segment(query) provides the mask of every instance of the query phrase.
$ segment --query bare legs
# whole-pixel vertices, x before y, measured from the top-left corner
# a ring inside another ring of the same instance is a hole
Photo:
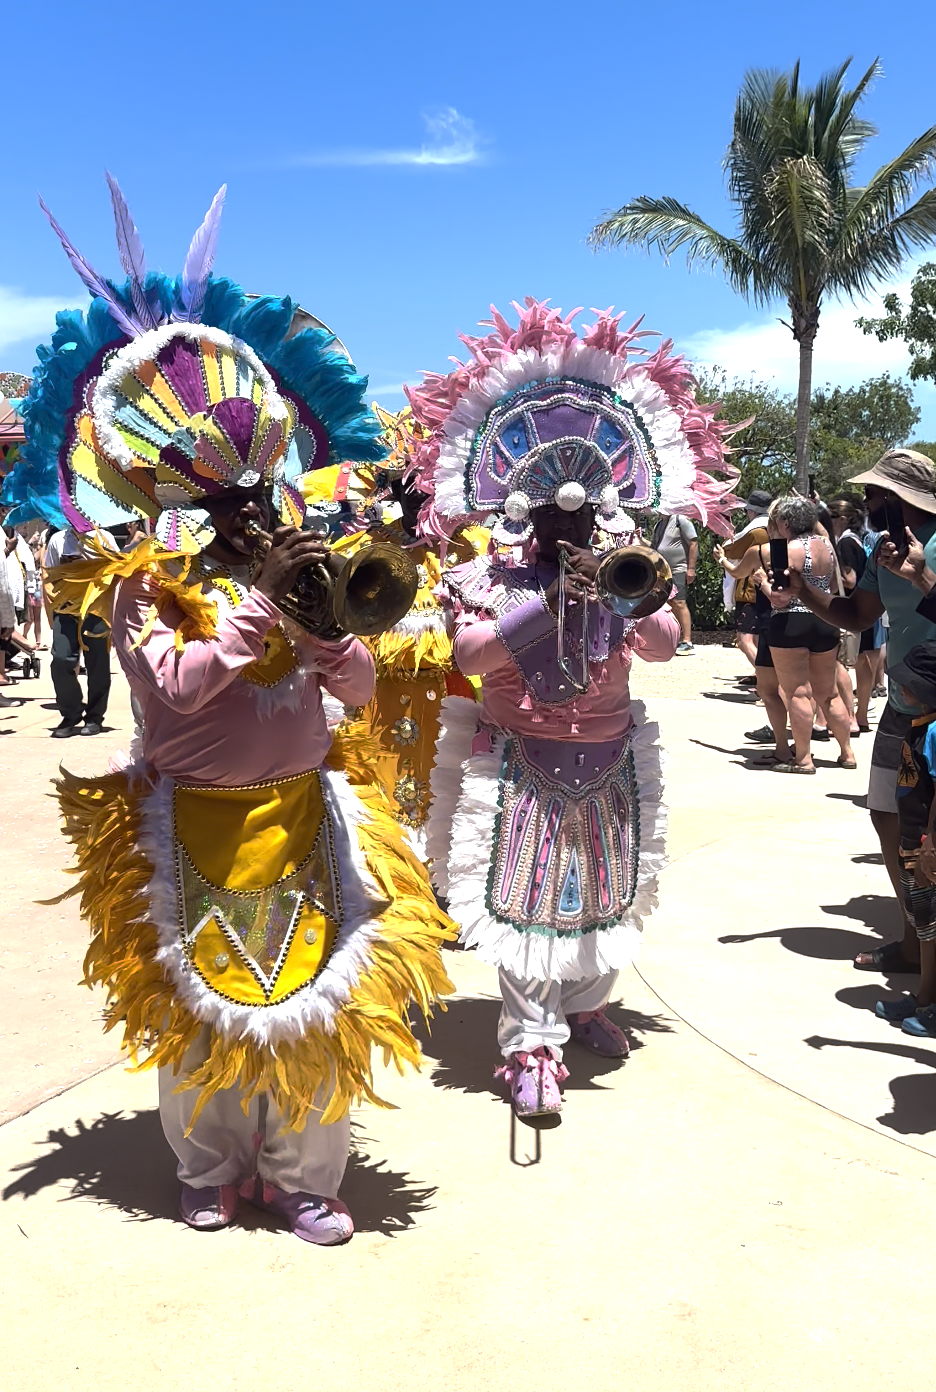
[[[672,599],[670,603],[670,607],[679,624],[682,642],[691,643],[691,617],[688,605],[684,600]]]
[[[753,634],[743,633],[739,631],[736,634],[736,644],[751,666],[755,667],[755,662],[757,647],[757,636]]]
[[[793,738],[795,763],[800,767],[809,768],[813,767],[811,753],[811,738],[813,719],[808,650],[797,648],[770,648],[779,686],[783,694],[789,714],[790,726]]]
[[[836,652],[834,648],[826,653],[812,654],[805,648],[770,648],[779,684],[788,707],[797,765],[804,768],[813,767],[810,745],[813,721],[813,697],[824,714],[829,727],[840,747],[842,760],[850,764],[855,760],[850,745],[849,716],[835,686]]]
[[[789,762],[792,756],[787,737],[787,710],[779,686],[776,670],[772,667],[755,667],[757,682],[757,692],[763,702],[768,720],[775,739],[775,757],[781,762]]]
[[[875,683],[875,671],[880,650],[859,653],[856,662],[856,719],[860,728],[869,727],[869,704],[873,687]]]
[[[902,916],[903,924],[903,936],[901,944],[902,955],[906,961],[915,962],[920,958],[920,945],[914,925],[907,920],[904,906],[899,849],[900,836],[898,813],[870,810],[871,821],[879,840],[884,861]],[[858,953],[855,960],[858,966],[872,965],[872,955],[870,951]]]

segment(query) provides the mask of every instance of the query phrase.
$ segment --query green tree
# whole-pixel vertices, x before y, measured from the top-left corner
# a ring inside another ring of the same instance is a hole
[[[891,293],[884,296],[885,317],[879,318],[860,318],[856,321],[866,334],[874,334],[882,343],[899,337],[906,342],[911,358],[909,373],[911,380],[936,380],[936,264],[928,263],[921,266],[912,279],[909,305],[905,310],[896,294]]]
[[[886,373],[851,388],[827,388],[814,391],[812,401],[811,462],[820,493],[829,496],[843,488],[851,476],[871,466],[885,451],[905,442],[920,418],[920,412],[913,402],[912,392],[906,383]]]
[[[665,257],[684,246],[689,260],[721,267],[734,290],[760,306],[783,298],[789,307],[791,332],[799,348],[799,384],[796,415],[796,476],[799,488],[805,491],[809,469],[809,429],[813,350],[824,295],[865,295],[884,277],[897,271],[910,251],[936,240],[936,190],[930,189],[912,203],[914,188],[936,168],[936,125],[928,129],[876,173],[865,187],[851,183],[854,164],[877,129],[856,112],[880,66],[876,60],[852,90],[844,86],[850,58],[811,88],[801,85],[799,63],[788,73],[757,69],[747,73],[735,107],[733,137],[724,159],[729,195],[736,208],[739,227],[736,237],[723,235],[675,197],[639,196],[593,227],[589,240],[595,246],[636,245],[658,249]]]

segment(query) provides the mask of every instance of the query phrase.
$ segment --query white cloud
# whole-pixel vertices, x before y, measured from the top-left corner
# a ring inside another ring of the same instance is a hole
[[[813,358],[813,385],[849,387],[885,372],[906,378],[910,358],[902,339],[881,343],[872,335],[866,335],[854,324],[857,317],[877,317],[883,313],[883,294],[895,291],[906,305],[912,276],[918,262],[914,262],[900,277],[861,303],[826,302],[822,307]],[[779,317],[788,317],[783,307],[731,329],[704,329],[682,340],[679,346],[699,366],[724,368],[729,377],[755,377],[772,381],[781,389],[795,392],[798,379],[798,347],[789,329],[779,322]],[[936,386],[920,382],[911,384],[916,404],[923,414],[914,433],[923,439],[936,436]]]
[[[422,116],[427,132],[426,142],[418,149],[351,149],[315,152],[288,160],[288,164],[297,167],[385,167],[392,166],[445,167],[482,164],[481,140],[471,119],[462,115],[454,107],[446,107],[435,113]]]
[[[30,340],[36,343],[50,339],[55,327],[55,314],[64,308],[83,304],[86,299],[83,292],[66,297],[40,296],[27,294],[14,287],[0,285],[0,353],[15,344]]]
[[[371,398],[376,398],[382,405],[382,398],[394,395],[402,396],[404,392],[404,382],[398,381],[399,382],[382,383],[375,385],[369,385],[368,389],[368,393]]]

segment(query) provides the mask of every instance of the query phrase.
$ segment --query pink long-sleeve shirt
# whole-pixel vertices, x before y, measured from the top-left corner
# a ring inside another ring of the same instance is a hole
[[[221,599],[215,639],[187,641],[180,653],[175,646],[175,630],[184,616],[176,606],[166,607],[143,644],[135,646],[153,604],[154,590],[145,576],[133,576],[120,584],[113,608],[113,643],[121,665],[142,708],[145,726],[143,752],[159,773],[190,783],[229,787],[290,776],[321,765],[331,744],[319,694],[322,685],[341,702],[354,706],[366,705],[374,690],[374,666],[369,652],[357,638],[349,637],[332,644],[303,635],[302,668],[292,678],[302,683],[297,701],[261,716],[257,689],[238,677],[243,669],[263,655],[265,634],[284,617],[278,607],[255,588],[232,610]]]
[[[634,652],[647,662],[667,662],[673,655],[680,636],[679,624],[667,609],[636,622],[617,651],[611,652],[604,662],[590,664],[591,683],[587,692],[567,704],[544,706],[527,697],[524,682],[511,654],[497,634],[495,623],[462,609],[457,613],[454,655],[458,667],[467,676],[482,676],[482,720],[499,728],[519,735],[561,740],[609,741],[623,735],[633,725],[629,687],[629,672]],[[530,599],[531,618],[536,621],[542,618],[542,604]]]

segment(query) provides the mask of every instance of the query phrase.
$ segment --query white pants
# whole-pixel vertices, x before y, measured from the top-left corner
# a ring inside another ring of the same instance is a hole
[[[350,1117],[322,1126],[313,1113],[302,1131],[282,1130],[282,1118],[268,1093],[252,1099],[247,1116],[241,1108],[241,1093],[235,1089],[222,1090],[206,1103],[190,1135],[184,1135],[198,1098],[198,1090],[174,1091],[184,1075],[166,1067],[159,1069],[159,1111],[164,1134],[179,1160],[178,1173],[180,1180],[197,1188],[243,1182],[256,1174],[287,1192],[307,1192],[329,1198],[337,1197],[346,1166],[350,1143]],[[206,1028],[197,1044],[185,1054],[184,1071],[197,1067],[207,1057],[209,1032]]]
[[[501,969],[499,975],[503,1004],[498,1027],[498,1043],[505,1058],[515,1052],[531,1052],[541,1045],[549,1047],[561,1061],[562,1047],[571,1037],[566,1015],[602,1009],[607,1004],[618,976],[618,971],[577,981],[522,981]]]

